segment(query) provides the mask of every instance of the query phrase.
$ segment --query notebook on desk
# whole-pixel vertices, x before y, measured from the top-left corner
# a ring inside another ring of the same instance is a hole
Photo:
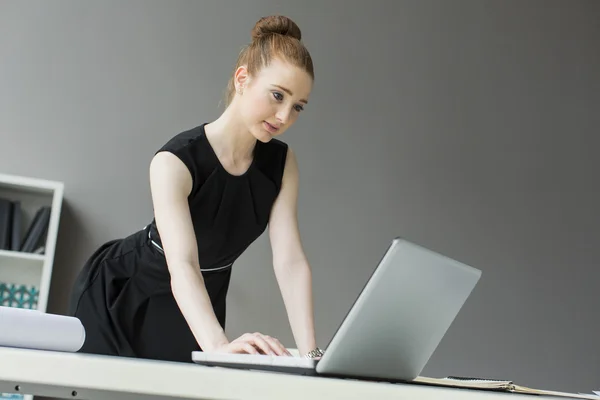
[[[419,376],[412,382],[438,386],[477,389],[492,390],[526,394],[553,396],[582,399],[595,400],[600,400],[600,395],[579,393],[578,394],[529,388],[524,386],[518,385],[510,380],[489,379],[470,377],[463,377],[451,376],[443,378],[435,378]]]

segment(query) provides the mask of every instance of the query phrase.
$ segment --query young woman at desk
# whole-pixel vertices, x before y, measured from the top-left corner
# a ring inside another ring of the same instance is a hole
[[[156,153],[149,166],[154,218],[147,227],[126,237],[105,243],[92,254],[77,278],[70,301],[70,314],[80,319],[86,330],[86,340],[80,352],[187,362],[191,362],[191,351],[198,350],[215,352],[290,355],[284,346],[276,339],[260,333],[248,333],[230,341],[224,333],[226,297],[234,261],[268,228],[273,254],[273,264],[297,347],[302,356],[319,357],[322,353],[315,341],[310,267],[301,245],[296,217],[298,173],[295,155],[285,143],[275,138],[293,125],[307,102],[314,79],[312,59],[301,41],[301,31],[293,21],[283,16],[271,16],[259,20],[252,31],[252,42],[240,55],[228,86],[227,107],[218,119],[175,135]]]

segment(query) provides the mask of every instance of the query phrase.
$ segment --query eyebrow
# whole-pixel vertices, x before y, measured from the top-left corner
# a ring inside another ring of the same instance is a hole
[[[293,93],[289,89],[279,85],[273,84],[273,86],[277,87],[289,94],[291,96],[293,96]],[[305,99],[301,99],[298,101],[305,103],[303,104],[308,104],[308,101]]]

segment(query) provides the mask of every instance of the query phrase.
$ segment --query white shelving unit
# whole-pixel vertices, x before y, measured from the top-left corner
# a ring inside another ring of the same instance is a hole
[[[64,192],[64,184],[60,182],[28,177],[0,174],[0,198],[20,202],[21,210],[21,233],[22,241],[37,212],[43,206],[51,206],[50,216],[44,244],[45,249],[43,254],[9,250],[0,250],[0,282],[10,284],[34,286],[38,289],[37,310],[46,312],[53,266]],[[24,395],[24,400],[31,400],[34,396]]]

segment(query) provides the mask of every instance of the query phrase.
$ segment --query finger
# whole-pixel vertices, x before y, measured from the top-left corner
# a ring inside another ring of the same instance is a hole
[[[291,352],[277,339],[275,337],[274,339],[278,344],[281,348],[284,353],[284,355],[288,356],[292,356]]]
[[[246,342],[253,337],[253,334],[249,333],[244,333],[244,334],[232,341],[232,343],[241,343]]]
[[[258,347],[265,354],[272,355],[276,355],[277,353],[276,352],[264,338],[262,334],[257,333],[252,336],[251,343]]]
[[[265,339],[270,343],[272,347],[276,349],[278,355],[285,356],[291,356],[291,354],[283,344],[277,339],[267,335]]]
[[[263,335],[263,339],[267,342],[277,355],[282,356],[287,355],[291,355],[287,349],[282,345],[278,339],[271,337],[267,335]]]
[[[259,354],[258,350],[251,344],[247,342],[244,342],[240,343],[241,350],[244,350],[246,353],[251,354]]]
[[[228,348],[228,352],[239,354],[258,354],[258,350],[250,343],[246,340],[241,340],[241,338],[237,338],[229,344]]]

